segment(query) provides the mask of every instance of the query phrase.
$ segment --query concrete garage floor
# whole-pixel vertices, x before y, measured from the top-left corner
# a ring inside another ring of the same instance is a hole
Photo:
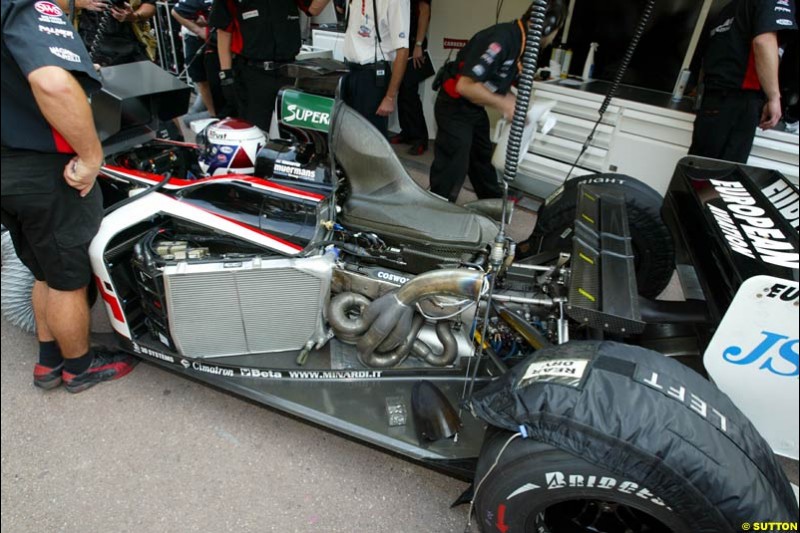
[[[74,396],[61,389],[44,393],[30,383],[37,352],[36,340],[2,320],[0,366],[2,426],[2,531],[23,533],[58,532],[323,532],[328,533],[366,531],[378,533],[462,532],[466,523],[467,507],[449,508],[450,503],[468,486],[464,483],[280,413],[186,379],[145,363],[119,382],[104,384]],[[529,234],[536,217],[531,213],[518,209],[510,233],[521,240]],[[411,173],[424,187],[428,184],[426,168],[432,157],[429,152],[421,158],[404,158]],[[93,331],[110,331],[101,306],[95,306]],[[458,203],[470,200],[471,192],[463,191]],[[792,478],[797,481],[796,462]]]

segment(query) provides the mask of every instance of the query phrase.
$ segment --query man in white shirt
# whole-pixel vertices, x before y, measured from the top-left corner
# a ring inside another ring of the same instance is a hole
[[[345,102],[363,115],[386,136],[388,127],[388,117],[395,109],[397,96],[406,68],[409,52],[410,9],[409,0],[350,0],[347,7],[344,55],[350,72],[343,80],[342,95]]]

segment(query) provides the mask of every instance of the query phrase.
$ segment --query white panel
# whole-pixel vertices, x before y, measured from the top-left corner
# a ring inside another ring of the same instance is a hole
[[[688,149],[691,144],[693,128],[693,123],[630,110],[625,110],[619,126],[620,132],[625,132],[680,146]]]
[[[797,460],[800,443],[798,416],[799,393],[797,356],[798,322],[797,317],[798,283],[769,276],[756,276],[745,281],[740,287],[704,354],[704,365],[717,385],[752,422],[776,453]]]
[[[686,155],[687,149],[683,147],[665,143],[642,137],[624,133],[618,133],[614,147],[609,156],[609,166],[617,166],[617,171],[636,178],[651,186],[663,196],[666,192],[673,174],[674,169],[678,161]]]

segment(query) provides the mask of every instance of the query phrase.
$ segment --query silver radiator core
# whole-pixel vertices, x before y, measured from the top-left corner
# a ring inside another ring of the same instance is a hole
[[[198,358],[300,350],[310,340],[321,343],[325,337],[322,312],[329,290],[333,257],[328,255],[299,259],[273,258],[209,263],[181,263],[164,268],[164,280],[171,335],[179,351],[187,357]]]

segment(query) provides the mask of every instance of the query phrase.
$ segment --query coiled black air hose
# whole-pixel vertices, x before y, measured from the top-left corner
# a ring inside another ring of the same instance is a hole
[[[98,20],[96,32],[92,37],[87,47],[91,58],[95,62],[99,62],[96,53],[97,48],[110,31],[112,14],[110,8],[101,13]]]
[[[506,158],[504,169],[504,180],[509,182],[514,180],[517,173],[519,156],[526,119],[533,86],[534,76],[536,71],[546,12],[548,4],[546,0],[534,0],[529,9],[530,17],[526,32],[526,44],[522,59],[522,69],[518,81],[516,102],[507,145]]]
[[[595,133],[601,122],[605,112],[616,93],[621,83],[636,49],[654,9],[656,0],[649,0],[645,6],[639,21],[635,29],[634,34],[627,48],[610,88],[605,97],[598,111],[599,116],[586,140],[583,145],[579,154],[572,165],[565,179],[568,180],[572,172],[592,142]]]

